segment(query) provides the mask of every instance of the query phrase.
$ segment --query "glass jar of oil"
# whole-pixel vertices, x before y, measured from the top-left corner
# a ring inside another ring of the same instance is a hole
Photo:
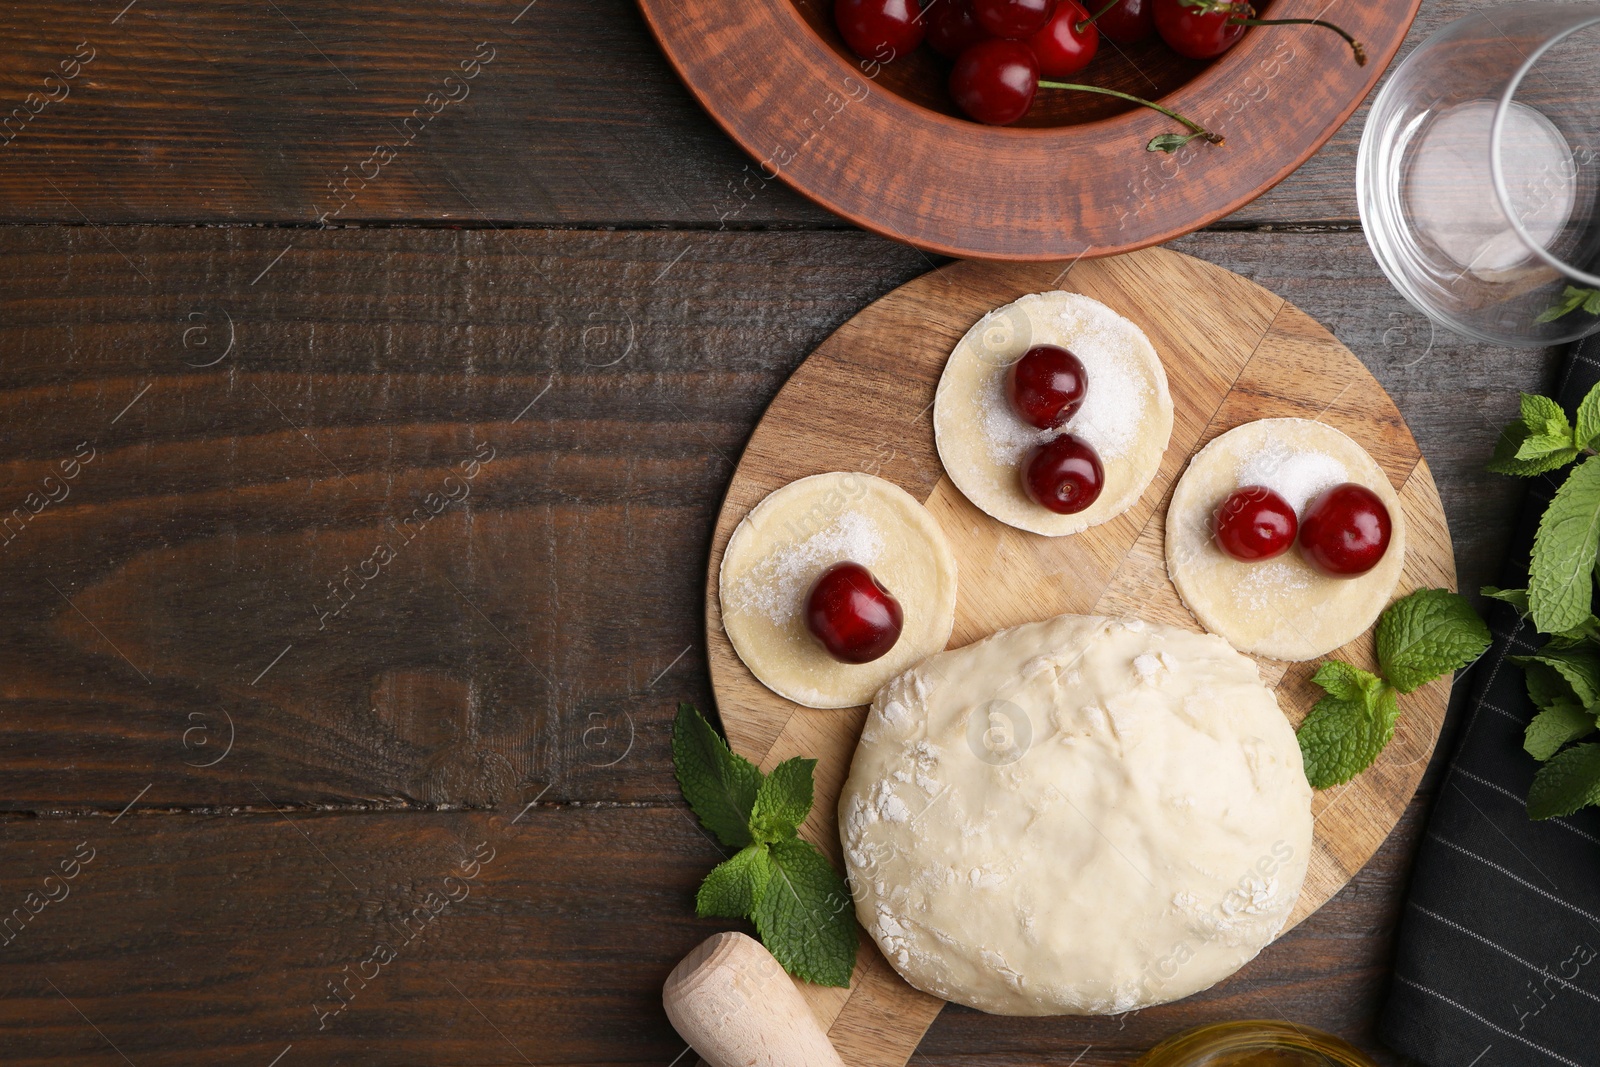
[[[1187,1031],[1166,1040],[1138,1060],[1133,1067],[1376,1067],[1372,1060],[1357,1049],[1336,1037],[1305,1027],[1281,1021],[1254,1020],[1212,1024]]]

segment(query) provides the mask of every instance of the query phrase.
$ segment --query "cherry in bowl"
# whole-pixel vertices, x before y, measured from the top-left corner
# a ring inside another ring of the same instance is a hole
[[[1054,13],[1046,24],[1028,38],[1027,42],[1037,60],[1041,78],[1069,78],[1086,67],[1097,53],[1100,32],[1095,23],[1090,21],[1088,11],[1075,0],[1059,0]]]
[[[1104,468],[1098,455],[1088,443],[1070,433],[1058,436],[1036,447],[1025,460],[1023,466],[1023,488],[1031,500],[1057,514],[1076,514],[1091,506],[1100,495],[1104,485]]]
[[[1293,545],[1298,527],[1295,511],[1281,495],[1269,488],[1258,485],[1248,485],[1235,490],[1218,509],[1213,519],[1213,534],[1218,547],[1231,558],[1244,562],[1257,562],[1271,559],[1283,554]]]
[[[1135,44],[1151,36],[1155,31],[1153,12],[1153,0],[1112,0],[1103,7],[1097,8],[1092,18],[1101,35],[1118,44]],[[1093,7],[1102,0],[1092,0],[1089,6]]]
[[[1045,344],[1031,347],[1006,372],[1006,391],[1013,410],[1026,422],[1039,429],[1054,429],[1065,425],[1081,407],[1087,394],[1087,374],[1082,362],[1069,350],[1058,346]]]
[[[831,566],[816,579],[806,599],[804,617],[807,628],[834,659],[851,664],[863,664],[880,658],[893,648],[903,631],[903,611],[898,601],[865,567],[852,561],[844,561]]]
[[[957,106],[972,119],[991,125],[1008,125],[1023,117],[1031,106],[1038,87],[1039,71],[1038,60],[1025,42],[992,37],[969,47],[957,58],[949,79],[950,93]]]
[[[861,58],[887,63],[913,52],[922,42],[925,29],[919,0],[835,0],[834,11],[835,23],[846,44]]]
[[[1228,50],[1243,36],[1247,26],[1238,17],[1244,6],[1222,2],[1195,3],[1184,0],[1152,0],[1152,12],[1155,29],[1170,48],[1182,56],[1197,59],[1213,58]]]
[[[1377,494],[1363,485],[1347,482],[1325,490],[1308,505],[1300,522],[1299,539],[1302,555],[1313,568],[1330,577],[1351,578],[1367,573],[1379,563],[1388,549],[1392,533],[1392,520],[1387,508]]]
[[[932,50],[948,59],[956,59],[967,48],[990,36],[977,21],[972,5],[972,0],[935,0],[923,10],[926,26],[925,39]]]
[[[1054,13],[1057,0],[973,0],[974,12],[978,22],[987,32],[997,37],[1016,39],[1027,38],[1044,27]]]

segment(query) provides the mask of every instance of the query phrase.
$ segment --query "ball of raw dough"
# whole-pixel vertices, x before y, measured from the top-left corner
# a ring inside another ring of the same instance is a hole
[[[1020,1015],[1117,1013],[1179,999],[1224,979],[1257,954],[1282,929],[1299,895],[1312,845],[1311,795],[1294,733],[1251,661],[1215,636],[1130,620],[1064,616],[1007,630],[964,648],[935,655],[886,685],[873,703],[839,806],[841,837],[858,917],[902,976],[920,990],[990,1012]]]
[[[1173,428],[1173,404],[1162,362],[1142,329],[1104,304],[1077,292],[1055,291],[1025,296],[986,315],[968,330],[951,354],[937,388],[934,415],[937,450],[950,479],[973,504],[995,519],[1017,528],[1050,536],[1070,535],[1112,519],[1137,503],[1158,471]],[[1012,409],[1005,386],[1008,369],[1031,347],[1044,343],[1068,348],[1083,362],[1088,377],[1084,404],[1062,430],[1039,430],[1024,422]],[[1046,509],[1025,495],[1020,468],[1033,447],[1064,432],[1072,433],[1094,448],[1104,468],[1104,488],[1093,504],[1076,514],[1059,514]]]

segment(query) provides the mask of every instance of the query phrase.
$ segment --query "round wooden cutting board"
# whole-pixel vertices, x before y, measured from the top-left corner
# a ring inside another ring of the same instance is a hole
[[[827,339],[790,378],[756,428],[734,475],[715,529],[706,589],[708,651],[718,708],[732,747],[766,769],[795,754],[817,758],[817,800],[803,832],[840,863],[835,810],[866,710],[817,711],[793,704],[760,685],[739,660],[721,627],[716,575],[734,526],[769,492],[797,478],[821,472],[859,470],[892,480],[925,503],[950,538],[959,566],[959,596],[951,648],[964,645],[1003,628],[1068,612],[1136,617],[1198,629],[1167,577],[1162,540],[1170,490],[1194,452],[1220,433],[1254,419],[1291,416],[1319,419],[1358,441],[1383,468],[1404,504],[1408,555],[1398,595],[1420,586],[1455,588],[1454,560],[1444,514],[1429,470],[1392,400],[1356,357],[1299,308],[1236,274],[1172,251],[1152,249],[1072,265],[958,262],[916,279],[864,309]],[[1099,299],[1143,328],[1163,359],[1176,410],[1172,439],[1158,474],[1137,505],[1116,519],[1076,536],[1052,539],[1007,528],[970,505],[945,476],[935,449],[931,408],[943,364],[958,339],[982,314],[1024,295],[1056,287]],[[1451,680],[1445,677],[1408,696],[1395,738],[1374,766],[1344,786],[1314,795],[1314,852],[1291,926],[1321,906],[1362,867],[1394,826],[1417,787],[1445,715]],[[798,983],[847,1065],[904,1065],[943,1003],[900,980],[863,931],[861,953],[848,991]],[[1308,681],[1316,665],[1258,661],[1289,720],[1298,724],[1322,692]],[[1375,666],[1371,632],[1331,655],[1365,667]]]

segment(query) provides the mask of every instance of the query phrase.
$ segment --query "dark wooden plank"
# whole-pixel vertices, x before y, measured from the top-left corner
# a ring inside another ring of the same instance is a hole
[[[142,1067],[210,1062],[306,1067],[313,1064],[666,1064],[683,1049],[660,1008],[660,984],[681,954],[718,925],[692,917],[693,886],[720,854],[676,809],[538,807],[513,825],[511,816],[458,813],[395,816],[290,814],[224,818],[150,815],[137,807],[125,817],[7,822],[0,886],[7,917],[21,909],[0,949],[0,1059],[9,1065],[134,1063]],[[59,864],[76,856],[89,858],[66,880]]]
[[[773,184],[745,211],[746,157],[700,112],[659,54],[631,0],[447,0],[441,3],[223,3],[198,6],[163,0],[60,2],[8,6],[0,15],[0,116],[24,106],[0,143],[0,220],[127,221],[209,220],[337,223],[360,219],[517,220],[556,224],[751,221],[831,224],[831,215]]]
[[[297,803],[509,805],[550,787],[552,798],[631,799],[672,795],[663,731],[676,698],[706,698],[700,592],[713,515],[744,437],[792,365],[863,303],[922,269],[917,253],[864,235],[683,235],[324,230],[294,236],[271,230],[134,229],[104,236],[84,227],[0,232],[8,279],[0,341],[0,514],[8,524],[0,536],[0,752],[6,808],[109,807],[151,782],[147,805],[262,805],[265,795]]]
[[[0,946],[0,1058],[12,1067],[133,1063],[143,1067],[213,1062],[301,1067],[358,1062],[365,1065],[501,1064],[667,1064],[684,1050],[659,1008],[659,986],[677,958],[726,922],[692,918],[692,890],[720,854],[680,806],[539,806],[514,821],[511,813],[271,814],[225,817],[148,814],[141,803],[121,818],[4,819],[0,888],[4,909],[23,909]],[[946,1007],[915,1061],[939,1067],[1076,1062],[1092,1067],[1122,1063],[1173,1031],[1224,1018],[1273,1017],[1314,1024],[1372,1047],[1369,1026],[1379,1000],[1404,863],[1421,828],[1419,802],[1375,862],[1326,907],[1222,986],[1184,1002],[1118,1019],[1004,1019]],[[60,865],[76,856],[90,858],[66,881]]]
[[[524,10],[525,0],[456,0],[428,5],[375,2],[184,5],[171,0],[103,0],[92,5],[54,0],[0,11],[0,117],[40,94],[8,128],[11,140],[0,146],[0,221],[245,221],[296,222],[415,219],[482,224],[485,219],[536,224],[655,226],[843,225],[776,182],[762,182],[752,163],[701,113],[662,59],[630,0],[542,0]],[[1355,219],[1353,164],[1364,108],[1297,174],[1229,221],[1248,225]],[[1425,5],[1401,55],[1430,32],[1475,5],[1478,0],[1442,0]],[[69,82],[44,80],[78,52],[83,41],[96,57]],[[494,57],[465,83],[459,65],[474,62],[484,41]],[[1269,82],[1250,107],[1276,107]],[[461,97],[459,103],[424,103],[431,92]],[[1159,207],[1159,184],[1184,178],[1152,174]],[[418,107],[428,122],[406,121]]]

